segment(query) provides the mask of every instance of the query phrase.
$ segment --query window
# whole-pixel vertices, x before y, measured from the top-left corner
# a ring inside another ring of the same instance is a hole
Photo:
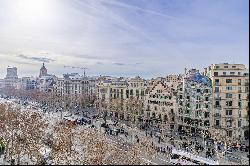
[[[220,67],[221,66],[216,66],[216,69],[219,69]]]
[[[232,83],[232,79],[226,79],[226,83]]]
[[[232,98],[232,94],[230,93],[226,93],[226,98]]]
[[[223,75],[226,75],[226,72],[223,72]]]
[[[142,89],[141,94],[141,96],[144,96],[144,91]]]
[[[209,118],[209,112],[205,112],[204,116],[206,117],[204,118]]]
[[[249,92],[249,87],[247,85],[245,88],[245,92]]]
[[[197,89],[198,94],[200,91],[200,89]]]
[[[241,108],[242,104],[243,103],[239,102],[238,103],[239,108]]]
[[[126,90],[126,98],[129,98],[129,90]]]
[[[234,72],[230,72],[230,75],[234,75],[236,73]]]
[[[232,101],[226,101],[226,106],[232,106]]]
[[[232,137],[232,131],[227,131],[227,135],[228,137]]]
[[[219,92],[219,87],[215,87],[215,92]]]
[[[205,97],[205,101],[209,101],[209,97]]]
[[[215,84],[218,85],[219,85],[219,79],[215,79]]]
[[[226,90],[232,90],[232,86],[228,86],[227,85]]]
[[[241,75],[241,72],[238,72],[238,75]]]
[[[241,87],[239,85],[238,90],[238,92],[241,93],[242,91],[241,92]]]
[[[219,106],[220,104],[219,100],[218,102],[217,100],[215,103],[216,106]]]
[[[220,126],[220,120],[216,120],[216,126]]]
[[[214,76],[218,76],[218,72],[214,72]]]
[[[136,90],[136,96],[139,96],[139,90]]]
[[[228,68],[228,66],[224,66],[224,68]]]
[[[131,88],[130,93],[130,95],[133,95],[133,90]]]
[[[232,68],[236,68],[236,66],[232,66]]]
[[[238,98],[241,99],[241,94],[238,94]]]
[[[232,110],[226,110],[226,115],[232,115]]]
[[[238,85],[241,85],[241,79],[238,79]]]
[[[227,127],[232,127],[232,120],[227,120],[226,123]]]
[[[241,127],[241,118],[238,122],[238,127]]]

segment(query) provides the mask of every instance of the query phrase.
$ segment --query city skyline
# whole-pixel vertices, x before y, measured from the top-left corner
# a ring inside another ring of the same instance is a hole
[[[81,70],[63,69],[64,65],[88,67],[87,75],[135,76],[139,75],[145,78],[149,78],[171,74],[179,74],[184,73],[184,68],[196,68],[200,69],[214,63],[242,63],[249,67],[248,58],[249,33],[248,0],[201,1],[167,1],[163,0],[149,1],[143,0],[123,1],[105,0],[95,1],[91,0],[81,1],[70,1],[64,0],[60,1],[36,0],[16,0],[10,3],[6,0],[0,0],[0,7],[0,60],[0,78],[5,78],[7,66],[17,66],[19,76],[37,76],[42,63],[45,62],[50,74],[62,75],[64,73],[77,72],[81,73]]]
[[[48,69],[48,73],[49,75],[53,75],[59,78],[65,77],[63,76],[66,74],[79,74],[80,76],[84,76],[84,70],[82,69],[78,69],[82,67],[72,66],[65,66],[61,68],[63,68],[67,67],[68,68],[72,68],[61,74],[57,73],[51,73],[47,67],[47,65],[43,62],[40,67],[39,65],[37,68],[40,69],[36,73],[32,75],[28,75],[24,73],[20,72],[19,71],[17,67],[17,73],[18,78],[27,77],[39,78],[40,77],[39,74],[40,71],[42,66],[45,65],[45,68]],[[201,73],[205,72],[205,68],[208,66],[204,66],[200,69],[196,68],[184,68],[182,72],[178,73],[172,73],[160,75],[156,75],[153,77],[144,77],[138,73],[137,75],[124,75],[120,74],[114,75],[109,74],[103,75],[94,74],[90,75],[87,73],[87,69],[85,69],[86,75],[88,77],[97,77],[102,76],[119,77],[123,77],[127,78],[131,77],[136,77],[138,76],[145,79],[154,79],[158,77],[163,77],[163,78],[170,75],[183,75],[185,74],[185,70],[189,70],[193,69],[197,70]],[[0,79],[2,79],[6,78],[7,74],[8,74],[7,69],[12,68],[16,68],[15,66],[10,66],[6,67],[5,75],[2,77],[0,77]],[[228,63],[212,63],[215,64],[230,64]],[[233,63],[237,65],[240,63]],[[246,70],[249,70],[249,68],[246,68]],[[21,73],[23,74],[18,74]],[[245,65],[244,63],[243,65]]]

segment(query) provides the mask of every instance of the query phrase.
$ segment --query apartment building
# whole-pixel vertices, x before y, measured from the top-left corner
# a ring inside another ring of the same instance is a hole
[[[0,89],[5,87],[5,83],[4,79],[0,79]]]
[[[154,85],[154,87],[150,90],[146,96],[145,105],[145,117],[146,124],[148,124],[159,128],[159,126],[163,124],[165,129],[174,129],[175,121],[175,114],[177,106],[176,100],[176,96],[173,92],[172,89],[161,81],[158,82],[158,83]]]
[[[233,64],[224,63],[220,64],[213,64],[206,68],[205,69],[205,74],[212,79],[213,93],[213,98],[214,120],[214,127],[217,129],[232,141],[248,139],[248,135],[249,131],[248,127],[249,125],[249,70],[242,64]]]
[[[213,120],[212,115],[213,117],[212,110],[212,85],[211,80],[207,77],[200,74],[198,70],[194,69],[190,69],[185,75],[183,79],[183,83],[179,84],[178,89],[177,95],[178,109],[176,117],[177,117],[177,126],[178,126],[177,130],[184,132],[188,134],[194,134],[202,137],[209,132],[209,128],[211,128]]]
[[[37,89],[38,82],[36,78],[32,77],[22,77],[21,80],[21,89],[26,90],[33,90]]]
[[[143,110],[133,109],[138,103],[143,104],[144,99],[145,101],[145,96],[147,85],[145,80],[139,77],[131,78],[127,78],[119,77],[121,78],[111,79],[102,79],[97,85],[97,98],[98,100],[106,103],[111,107],[113,108],[108,109],[108,116],[112,116],[121,119],[131,120],[135,122],[142,121],[142,118]]]
[[[166,78],[166,82],[170,82],[174,84],[179,82],[183,80],[182,79],[183,75],[179,74],[180,75],[176,75],[170,74],[172,75],[167,75]]]
[[[53,75],[45,75],[47,76],[43,76],[39,78],[38,77],[37,84],[37,88],[40,90],[38,91],[45,92],[52,92],[54,91],[54,87],[56,83],[57,77]]]
[[[85,102],[83,101],[92,101],[95,99],[96,91],[96,79],[91,77],[86,77],[82,76],[77,73],[73,73],[69,74],[65,74],[64,73],[63,78],[58,78],[56,82],[55,88],[55,92],[56,92],[58,96],[64,97],[68,97],[69,99],[73,101],[74,99],[74,104],[77,105],[81,105]]]
[[[18,81],[19,81],[21,80],[18,80],[17,69],[16,67],[8,67],[7,69],[7,73],[5,78],[4,79],[4,86],[7,88],[14,88],[12,87],[16,88]]]

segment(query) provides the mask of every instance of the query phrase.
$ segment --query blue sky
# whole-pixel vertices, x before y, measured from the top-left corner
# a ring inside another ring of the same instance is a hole
[[[243,0],[52,0],[0,0],[0,78],[5,76],[7,66],[17,66],[20,76],[29,75],[38,76],[42,61],[46,62],[49,73],[60,75],[66,72],[83,72],[76,69],[62,68],[65,65],[88,67],[88,74],[95,75],[134,76],[139,75],[146,78],[182,73],[185,67],[201,69],[213,63],[242,63],[248,66],[249,56],[249,0]]]

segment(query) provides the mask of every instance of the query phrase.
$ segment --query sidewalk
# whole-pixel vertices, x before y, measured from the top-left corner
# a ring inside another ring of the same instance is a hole
[[[9,165],[11,164],[6,161],[4,161],[3,156],[3,154],[0,158],[0,165]]]

